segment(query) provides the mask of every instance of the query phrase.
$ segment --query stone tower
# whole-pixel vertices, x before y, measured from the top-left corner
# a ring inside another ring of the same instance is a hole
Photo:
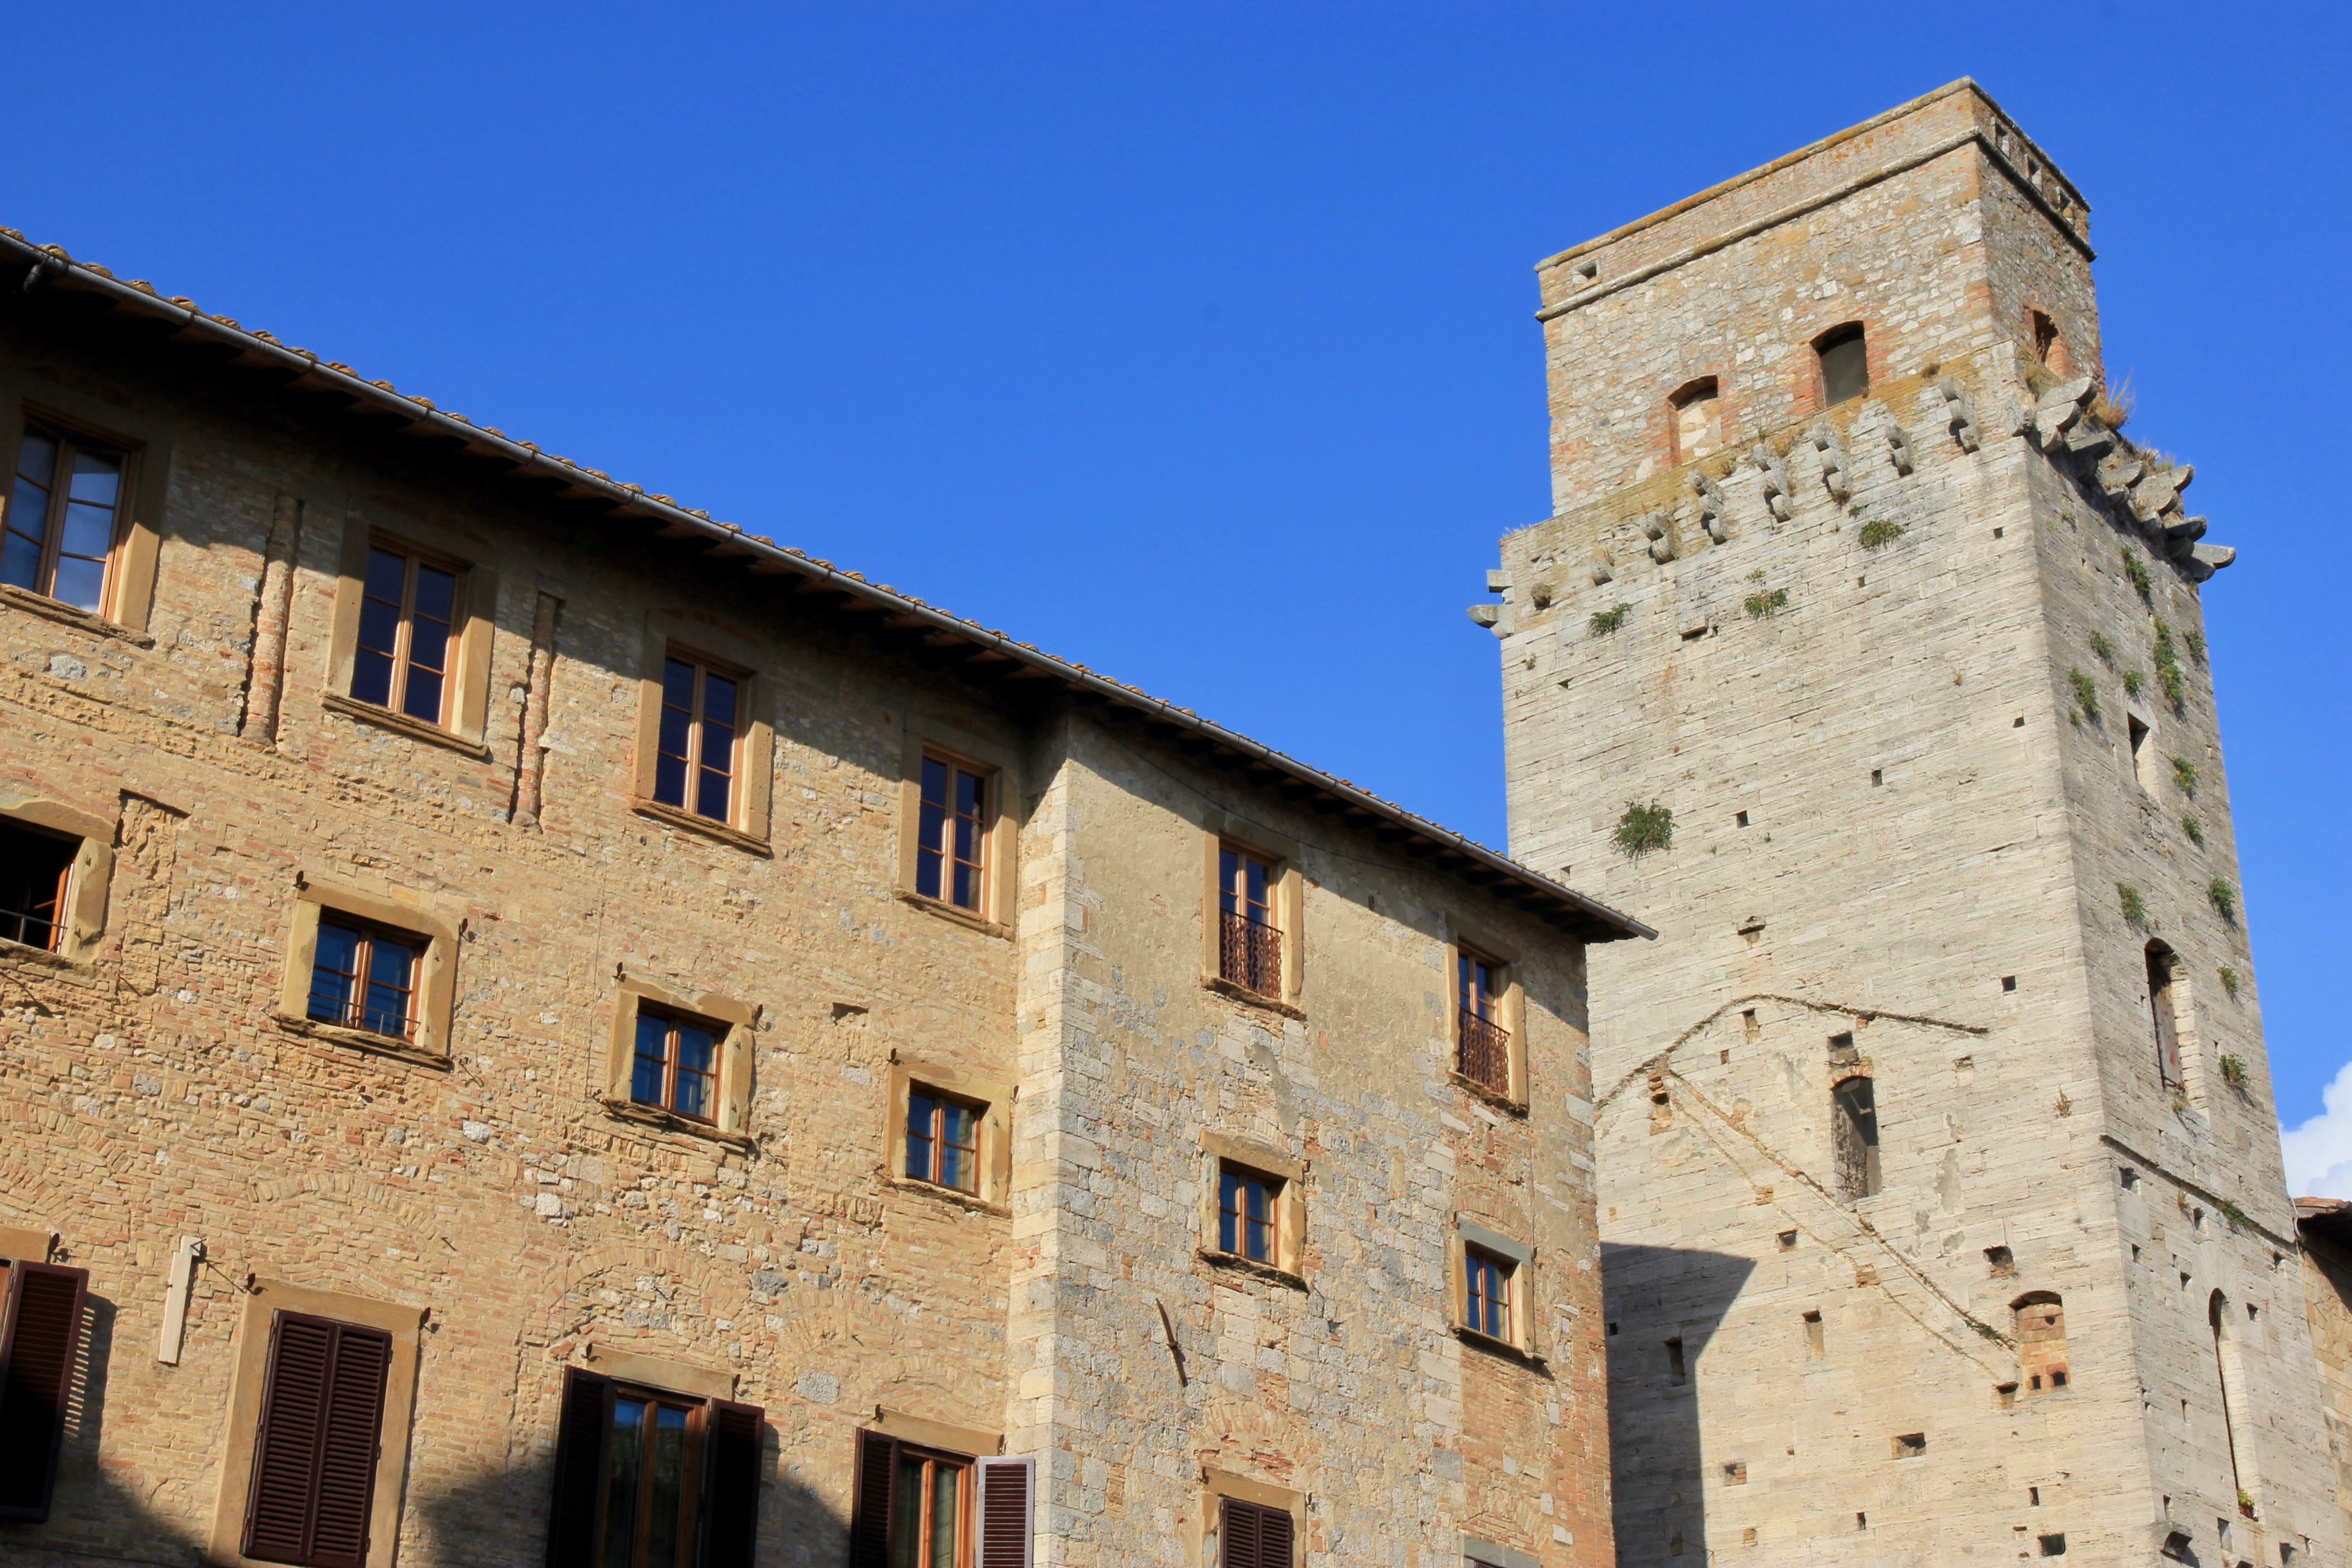
[[[2079,1563],[2344,1563],[2245,931],[2200,599],[2230,556],[2180,505],[2192,470],[2148,447],[2105,396],[2086,205],[2076,189],[1982,90],[1965,80],[1541,262],[1555,515],[1507,537],[1478,618],[1501,640],[1515,855],[1661,927],[1659,942],[1594,951],[1592,1036],[1616,1525],[1621,1563],[1937,1563],[2066,1554]]]

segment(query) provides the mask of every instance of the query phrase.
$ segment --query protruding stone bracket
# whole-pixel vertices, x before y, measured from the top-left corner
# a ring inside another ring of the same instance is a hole
[[[1964,452],[1974,453],[1981,448],[1972,401],[1956,376],[1945,376],[1937,384],[1931,395],[1939,396],[1944,406],[1943,419],[1948,429]]]
[[[1852,484],[1848,469],[1848,456],[1842,437],[1834,426],[1825,421],[1815,426],[1809,433],[1807,438],[1819,455],[1824,485],[1834,500],[1843,503],[1851,498]]]

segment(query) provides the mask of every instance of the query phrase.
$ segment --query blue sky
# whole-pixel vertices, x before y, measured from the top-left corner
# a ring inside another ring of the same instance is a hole
[[[1548,511],[1536,259],[1964,74],[1983,82],[2089,195],[2109,367],[2139,391],[2135,434],[2197,464],[2196,506],[2243,555],[2207,595],[2247,906],[2282,1116],[2303,1121],[2352,1051],[2332,996],[2347,968],[2348,554],[2338,375],[2347,355],[2347,15],[2343,7],[1880,7],[1828,15],[1759,7],[1375,5],[618,7],[23,7],[11,14],[13,157],[0,221],[562,452],[893,584],[1193,708],[1493,843],[1503,839],[1494,643],[1465,619],[1499,535]],[[2333,1157],[2352,1160],[2352,1077]]]

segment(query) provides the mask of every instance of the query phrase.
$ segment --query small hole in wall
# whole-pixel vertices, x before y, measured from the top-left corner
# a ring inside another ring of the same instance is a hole
[[[2126,1167],[2119,1170],[2119,1181],[2122,1187],[2126,1190],[2136,1190],[2139,1181],[2138,1173],[2134,1169]]]
[[[1746,811],[1740,811],[1736,814],[1735,819],[1737,826],[1744,828],[1749,825],[1748,815]]]
[[[2013,720],[2012,728],[2020,728],[2024,726],[2025,721],[2022,716],[2018,716]]]
[[[1873,769],[1870,775],[1870,784],[1874,787],[1883,785],[1883,773],[1881,770]]]
[[[2038,1487],[2029,1487],[2029,1507],[2041,1507],[2041,1501]],[[2009,1385],[2013,1389],[2014,1385]]]
[[[2038,1539],[2041,1556],[2047,1557],[2064,1555],[2066,1552],[2065,1536],[2062,1533],[2042,1534]]]
[[[1619,1331],[1619,1323],[1612,1321],[1607,1324],[1607,1335],[1615,1336]]]
[[[1993,531],[1993,537],[1997,539],[2000,539],[2004,537],[2005,529],[1997,526]]]
[[[2011,1408],[2015,1406],[2018,1384],[2012,1382],[1997,1384],[1995,1390],[1998,1408]]]
[[[1857,1511],[1855,1517],[1857,1530],[1867,1529],[1867,1522],[1866,1512]]]
[[[1858,589],[1866,585],[1866,575],[1858,575],[1856,581]]]
[[[1758,1542],[1758,1531],[1756,1527],[1750,1526],[1743,1529],[1742,1544],[1746,1546],[1755,1546]]]
[[[2013,975],[2008,975],[2001,978],[2001,988],[2004,993],[2014,993],[2018,987],[2017,977]]]
[[[1719,1065],[1727,1065],[1730,1058],[1730,1052],[1727,1047],[1719,1050]]]
[[[1785,1251],[1794,1249],[1797,1245],[1799,1232],[1793,1230],[1778,1233],[1777,1239],[1780,1249]]]

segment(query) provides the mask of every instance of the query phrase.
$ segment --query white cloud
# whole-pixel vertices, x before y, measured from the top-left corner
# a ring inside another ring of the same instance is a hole
[[[2347,1063],[2323,1091],[2324,1111],[2291,1130],[2282,1129],[2281,1139],[2288,1187],[2292,1195],[2352,1199],[2352,1063]]]

